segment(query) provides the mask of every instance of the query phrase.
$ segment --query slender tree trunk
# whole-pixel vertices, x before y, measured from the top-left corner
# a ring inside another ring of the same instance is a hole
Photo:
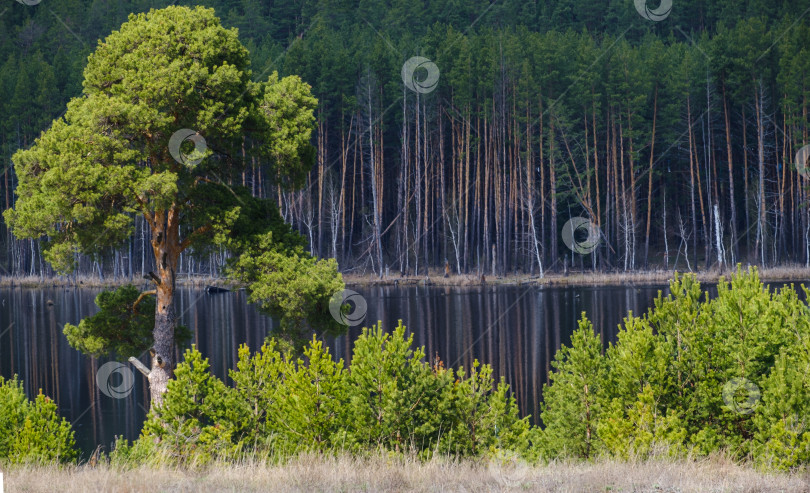
[[[614,237],[618,245],[620,237],[621,219],[621,195],[619,185],[619,168],[617,144],[617,134],[615,113],[612,109],[611,114],[611,125],[612,129],[611,136],[611,151],[612,161],[613,181],[612,185],[613,189],[614,203]],[[616,256],[620,253],[617,245],[616,252]]]
[[[631,225],[628,238],[631,246],[630,251],[630,268],[635,269],[636,265],[635,258],[636,260],[637,220],[636,179],[635,172],[634,155],[635,157],[632,121],[632,113],[628,102],[628,138],[629,152],[627,155],[629,179],[630,183],[629,189],[630,213],[630,223]],[[623,191],[627,194],[627,188]]]
[[[766,219],[765,194],[764,171],[764,132],[762,100],[759,87],[755,91],[755,98],[757,125],[757,139],[758,161],[759,172],[758,193],[759,206],[756,247],[759,260],[763,265],[766,263],[765,249],[766,245],[765,237]]]
[[[463,228],[463,263],[465,271],[468,271],[469,233],[470,229],[469,225],[470,207],[470,194],[468,189],[470,185],[470,159],[471,123],[469,107],[467,107],[466,116],[462,124],[462,128],[466,130],[464,137],[464,172],[463,187],[459,192],[463,194],[464,200],[464,207],[463,211],[464,215]]]
[[[709,229],[705,231],[706,235],[705,240],[706,247],[705,264],[706,269],[710,268],[712,249],[712,221],[711,216],[714,202],[716,202],[716,194],[712,194],[712,184],[717,182],[712,178],[716,178],[716,173],[712,174],[713,162],[713,147],[711,117],[711,102],[710,81],[709,72],[707,66],[706,81],[706,100],[707,104],[706,119],[702,124],[705,133],[703,141],[704,143],[704,158],[706,166],[706,173],[707,187],[706,191],[708,222]]]
[[[648,172],[648,186],[647,209],[645,245],[645,267],[648,267],[649,257],[649,248],[651,229],[652,199],[653,172],[656,129],[657,117],[657,109],[658,87],[656,83],[654,94],[654,109],[652,131],[650,150],[650,158]]]
[[[596,114],[596,110],[595,97],[592,105],[593,111],[592,109],[593,153],[596,196],[596,209],[597,215],[596,220],[598,229],[602,232],[601,205],[600,183],[599,174],[598,143],[597,133]],[[599,253],[599,249],[594,252],[595,255]]]
[[[539,160],[538,164],[540,171],[540,241],[543,246],[542,250],[541,259],[546,260],[546,215],[546,189],[544,151],[544,138],[545,134],[544,119],[544,107],[542,97],[542,88],[540,89],[539,104],[540,119],[538,136],[539,140]]]
[[[323,115],[323,111],[321,106],[319,106],[319,112],[317,132],[318,161],[317,164],[318,208],[317,215],[317,244],[316,253],[320,256],[322,251],[323,213],[324,211],[323,202],[325,163],[327,159],[326,127],[327,123],[326,119]]]
[[[698,224],[696,218],[696,208],[695,191],[696,187],[695,182],[695,163],[693,149],[694,150],[693,139],[690,97],[687,95],[687,108],[688,130],[689,157],[690,171],[690,197],[691,213],[693,232],[693,249],[695,253],[695,264],[698,265],[697,243],[698,231]],[[687,263],[688,261],[688,253],[687,255]]]
[[[424,199],[422,221],[422,247],[425,265],[425,275],[429,275],[430,259],[430,252],[428,248],[429,230],[429,216],[430,184],[429,178],[430,168],[430,161],[428,149],[428,130],[426,112],[427,105],[423,105],[422,110],[422,120],[423,130],[422,134],[423,142],[423,154],[424,164],[423,169],[424,191]]]
[[[619,123],[619,150],[618,173],[620,176],[621,189],[622,219],[622,232],[624,240],[624,257],[623,262],[625,271],[627,271],[629,266],[632,247],[631,242],[631,236],[630,232],[631,224],[628,207],[627,190],[625,177],[626,173],[625,168],[624,133],[620,114]]]
[[[737,249],[736,212],[733,164],[732,144],[731,139],[730,120],[726,93],[725,80],[722,85],[726,138],[727,150],[729,189],[729,199],[731,216],[730,223],[731,245],[730,254],[731,252],[731,265],[734,265],[738,256]]]
[[[484,182],[483,197],[484,195],[483,228],[484,232],[483,237],[483,242],[484,256],[488,258],[487,251],[491,243],[489,212],[490,186],[490,175],[491,177],[490,166],[489,138],[488,129],[490,126],[485,116],[484,123],[484,141],[483,145],[484,153]],[[485,264],[488,263],[485,259]]]
[[[750,257],[751,251],[750,233],[747,231],[751,226],[750,213],[750,196],[748,162],[747,131],[747,121],[745,108],[743,105],[742,116],[742,120],[743,128],[742,132],[743,144],[743,156],[744,178],[744,190],[743,194],[745,198],[744,204],[745,208],[745,223],[747,229],[745,234],[746,238],[746,255]]]
[[[550,119],[549,146],[549,175],[550,197],[550,209],[551,249],[551,262],[556,263],[558,260],[557,236],[559,232],[557,228],[557,191],[555,161],[555,148],[554,144],[556,139],[553,115]]]
[[[373,225],[372,250],[372,258],[376,256],[378,267],[378,277],[383,278],[384,268],[382,262],[381,229],[381,220],[380,216],[381,206],[381,188],[379,183],[380,179],[378,167],[377,145],[375,141],[376,133],[374,125],[375,120],[373,116],[375,108],[375,101],[371,93],[372,89],[370,80],[366,87],[367,96],[366,105],[368,124],[367,128],[369,143],[369,160],[372,196],[372,205],[373,209],[372,216]]]

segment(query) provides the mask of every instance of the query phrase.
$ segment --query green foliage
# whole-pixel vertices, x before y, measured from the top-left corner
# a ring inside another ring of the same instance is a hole
[[[132,233],[133,214],[155,215],[173,206],[192,211],[206,207],[205,195],[194,191],[219,177],[230,177],[245,167],[247,157],[237,160],[244,138],[256,138],[260,143],[247,149],[273,158],[277,176],[295,187],[301,186],[306,172],[311,168],[313,152],[309,143],[316,101],[307,85],[296,77],[279,78],[275,73],[264,83],[252,83],[248,51],[238,40],[236,30],[223,28],[211,9],[202,8],[171,7],[130,16],[128,21],[104,40],[90,56],[84,72],[83,95],[68,102],[66,115],[54,121],[50,129],[42,134],[30,149],[19,151],[14,158],[19,183],[15,208],[6,212],[7,221],[18,237],[33,238],[47,236],[46,258],[58,271],[72,270],[75,252],[100,253],[105,247],[118,246]],[[174,132],[183,128],[193,129],[204,136],[209,150],[203,162],[192,168],[173,159],[168,144]]]
[[[599,440],[595,429],[601,412],[599,400],[606,376],[606,363],[602,351],[603,346],[599,337],[594,335],[591,323],[583,316],[578,329],[571,335],[571,347],[562,346],[557,353],[552,364],[554,370],[549,376],[549,384],[545,385],[543,391],[544,401],[542,406],[541,417],[544,428],[537,441],[538,455],[546,459],[562,456],[587,457],[592,456]]]
[[[801,303],[790,303],[786,319],[788,330],[792,337],[786,347],[781,350],[771,370],[762,385],[762,401],[753,418],[756,430],[754,452],[759,461],[766,466],[782,469],[790,469],[799,467],[810,463],[810,424],[807,420],[810,415],[810,347],[810,311],[807,306]]]
[[[232,415],[232,391],[225,384],[210,373],[208,361],[193,347],[185,352],[184,361],[175,369],[175,378],[168,383],[168,391],[165,395],[163,405],[152,407],[142,430],[142,437],[137,443],[148,451],[154,440],[160,442],[160,451],[178,463],[205,462],[214,458],[226,458],[234,456],[238,451],[237,444],[233,443],[234,423],[227,418]],[[128,453],[148,455],[137,447]]]
[[[625,459],[632,457],[647,458],[662,448],[668,453],[675,455],[681,452],[681,447],[686,437],[686,432],[677,413],[668,410],[669,414],[663,416],[659,403],[650,386],[646,385],[636,398],[628,404],[619,399],[614,399],[605,405],[603,416],[597,424],[597,432],[606,452],[611,455]]]
[[[240,255],[230,263],[228,273],[231,278],[245,283],[249,294],[249,302],[258,304],[259,309],[280,321],[281,336],[287,338],[297,349],[303,346],[306,327],[313,327],[323,332],[334,334],[342,332],[346,328],[330,315],[329,302],[333,295],[343,289],[344,285],[335,259],[316,259],[299,247],[284,250],[278,246],[272,231],[258,237],[255,242],[249,244]]]
[[[297,76],[290,76],[279,80],[278,73],[274,71],[269,77],[264,87],[264,94],[259,104],[261,113],[265,117],[267,132],[264,137],[267,147],[263,148],[274,160],[276,170],[283,179],[281,183],[286,189],[297,189],[304,185],[307,175],[314,163],[315,149],[310,142],[312,129],[315,121],[314,112],[319,101],[311,94],[311,86],[303,81]]]
[[[199,353],[190,351],[171,385],[164,406],[151,413],[143,435],[134,445],[120,444],[119,458],[165,457],[172,461],[206,462],[214,457],[281,457],[308,451],[332,453],[345,449],[357,453],[378,450],[429,457],[436,453],[467,457],[542,459],[612,457],[624,459],[707,454],[721,450],[740,458],[749,457],[765,467],[790,470],[810,462],[810,430],[805,419],[810,411],[810,310],[791,286],[769,292],[754,269],[735,273],[730,283],[720,282],[716,299],[705,297],[694,275],[676,276],[666,297],[660,293],[652,310],[643,317],[627,315],[615,343],[605,348],[590,322],[583,317],[568,346],[559,348],[543,396],[542,427],[530,427],[528,417],[522,418],[506,383],[494,384],[491,367],[474,362],[470,369],[446,369],[440,361],[427,364],[423,348],[413,348],[413,338],[401,323],[389,334],[378,325],[364,329],[356,341],[350,366],[334,360],[318,339],[312,339],[300,358],[280,349],[272,338],[255,354],[242,345],[231,388],[210,375]]]
[[[196,230],[209,224],[211,229],[208,234],[200,235],[194,246],[196,253],[206,253],[206,247],[225,248],[237,256],[251,249],[258,249],[261,238],[268,234],[272,234],[273,248],[285,252],[299,252],[307,245],[304,237],[283,220],[274,200],[253,197],[249,189],[236,185],[227,185],[217,182],[200,183],[191,191],[192,199],[196,206],[192,224]]]
[[[346,403],[347,391],[342,359],[336,363],[321,342],[313,338],[301,357],[294,360],[286,358],[286,370],[284,374],[284,384],[278,390],[282,391],[269,407],[270,419],[276,426],[275,433],[274,448],[289,453],[308,451],[326,452],[340,448],[344,442],[345,432],[343,425],[348,417]]]
[[[529,422],[530,416],[520,418],[519,411],[515,397],[509,390],[509,386],[502,377],[494,392],[485,400],[488,404],[485,415],[484,426],[479,439],[480,445],[476,443],[476,449],[480,446],[486,446],[489,455],[498,457],[509,456],[515,454],[519,456],[527,456],[529,452],[531,431]]]
[[[453,369],[444,370],[440,365],[435,370],[439,376],[445,376],[454,382],[444,387],[444,394],[440,403],[442,411],[451,413],[441,437],[439,451],[462,455],[496,455],[503,451],[517,452],[522,455],[528,453],[528,438],[530,425],[527,417],[521,419],[518,415],[518,409],[513,395],[508,392],[508,386],[502,381],[496,386],[492,378],[492,368],[488,365],[481,365],[476,359],[468,373],[462,366],[455,375]]]
[[[270,339],[253,355],[246,346],[240,347],[237,368],[230,373],[232,388],[209,374],[207,361],[194,349],[186,352],[161,406],[151,410],[141,436],[132,446],[120,439],[110,459],[119,464],[159,461],[197,465],[214,459],[277,458],[309,451],[328,453],[349,450],[357,453],[378,450],[429,457],[436,452],[465,456],[530,455],[528,418],[520,418],[515,400],[504,381],[495,386],[489,366],[475,363],[469,375],[462,368],[456,373],[438,363],[432,367],[424,361],[424,348],[415,348],[402,323],[388,334],[378,325],[364,331],[356,342],[351,364],[345,370],[343,360],[336,361],[322,343],[314,337],[299,358],[279,350],[276,340]]]
[[[648,320],[634,317],[631,312],[619,332],[617,344],[610,346],[606,354],[608,370],[604,395],[600,396],[605,413],[597,425],[597,431],[606,451],[611,454],[626,458],[632,455],[644,457],[653,452],[655,446],[663,446],[674,452],[683,441],[685,433],[680,423],[677,410],[669,409],[663,406],[672,391],[672,375],[670,371],[670,355],[669,346],[657,339]]]
[[[277,428],[274,410],[280,406],[276,401],[286,399],[280,392],[286,375],[289,371],[289,354],[281,355],[275,339],[268,338],[260,349],[252,357],[249,348],[245,345],[240,346],[238,354],[237,370],[229,372],[235,388],[233,411],[242,441],[250,448],[257,450],[266,450],[271,449]]]
[[[729,283],[720,281],[717,298],[701,301],[701,287],[692,274],[672,280],[668,297],[659,296],[653,309],[644,317],[627,316],[616,342],[601,356],[601,347],[586,319],[572,338],[572,345],[558,351],[549,386],[544,390],[543,421],[545,428],[538,439],[539,455],[548,458],[564,456],[588,458],[597,452],[619,457],[644,457],[663,452],[678,455],[690,450],[698,455],[723,450],[737,457],[750,457],[767,466],[787,469],[805,464],[810,458],[810,439],[804,419],[810,410],[807,388],[810,365],[810,310],[791,286],[772,293],[759,279],[756,269],[738,270]]]
[[[155,313],[155,301],[153,295],[145,296],[135,305],[142,293],[132,285],[126,285],[112,291],[104,291],[98,294],[94,302],[101,309],[98,313],[82,320],[77,327],[68,323],[63,330],[70,345],[83,353],[98,357],[105,355],[122,359],[142,353],[151,347]],[[175,340],[178,345],[183,345],[191,339],[191,331],[183,325],[175,327]]]
[[[21,384],[17,379],[6,380],[0,377],[0,462],[20,463],[67,462],[74,460],[77,456],[73,429],[68,421],[58,416],[56,403],[40,393],[33,401],[29,401],[26,397]]]
[[[141,295],[140,291],[132,285],[127,285],[111,291],[103,291],[96,296],[95,303],[101,309],[98,313],[82,320],[78,326],[66,324],[64,332],[70,345],[83,353],[98,357],[106,355],[123,359],[140,354],[152,345],[152,330],[154,326],[155,308],[155,299],[151,295],[143,297],[136,307],[134,305]],[[175,338],[179,345],[190,339],[190,331],[184,325],[175,329]]]
[[[269,339],[255,355],[251,356],[247,346],[240,347],[237,369],[230,374],[235,386],[233,409],[240,442],[253,453],[273,451],[279,454],[291,454],[306,451],[327,451],[335,449],[342,444],[345,434],[342,430],[346,419],[346,395],[343,361],[335,362],[320,341],[313,338],[300,358],[294,358],[288,353],[283,354],[278,350],[274,339]]]
[[[441,395],[442,382],[447,382],[447,378],[437,378],[428,364],[424,362],[424,348],[412,349],[413,334],[406,337],[404,327],[401,322],[391,334],[386,333],[379,324],[363,331],[355,343],[348,382],[353,391],[349,403],[353,419],[349,434],[351,443],[367,444],[384,449],[400,451],[428,446],[437,442],[442,417],[435,412]]]
[[[329,331],[341,330],[328,313],[328,300],[343,287],[335,261],[319,261],[303,250],[304,240],[284,222],[271,200],[254,198],[246,188],[227,184],[259,158],[272,170],[269,175],[287,190],[301,188],[314,162],[314,148],[310,143],[317,100],[311,93],[311,87],[296,76],[280,78],[275,71],[265,82],[253,82],[249,55],[233,28],[225,29],[210,8],[173,6],[130,16],[127,21],[98,44],[83,72],[82,95],[68,102],[66,112],[27,149],[16,152],[13,159],[18,180],[16,206],[3,214],[17,238],[47,238],[43,251],[45,258],[60,274],[74,269],[78,253],[100,255],[105,249],[122,246],[132,233],[135,215],[142,215],[152,231],[159,269],[173,269],[182,250],[203,254],[212,246],[228,248],[236,256],[232,276],[249,287],[251,301],[281,321],[282,326],[298,343],[305,325]],[[156,303],[150,297],[134,308],[139,292],[131,286],[97,296],[100,312],[76,325],[64,327],[70,344],[88,354],[136,355],[149,347]],[[193,167],[177,161],[170,150],[171,136],[185,127],[203,135],[207,146],[202,161]],[[174,283],[175,270],[162,276]],[[178,328],[180,339],[188,332]]]

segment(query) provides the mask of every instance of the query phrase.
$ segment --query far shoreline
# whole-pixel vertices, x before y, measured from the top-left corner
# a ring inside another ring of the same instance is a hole
[[[647,285],[667,285],[674,277],[676,272],[680,275],[690,272],[661,269],[629,271],[625,272],[591,271],[550,272],[542,276],[525,273],[498,275],[472,273],[468,274],[451,274],[445,277],[441,269],[434,268],[426,275],[392,275],[380,277],[375,274],[342,273],[346,287],[406,286],[470,287],[483,286],[592,287],[626,285],[636,286]],[[0,276],[0,288],[32,288],[65,287],[99,288],[120,286],[128,284],[148,284],[147,280],[137,277],[101,278],[97,276]],[[759,267],[759,275],[762,282],[810,283],[810,267],[793,265],[764,268]],[[217,287],[239,291],[241,286],[219,277],[178,275],[177,286],[197,288]],[[701,283],[716,283],[721,279],[729,280],[735,269],[693,271]]]
[[[375,275],[363,275],[343,274],[344,280],[347,286],[388,286],[392,285],[405,286],[421,285],[440,286],[472,286],[495,285],[518,286],[559,287],[565,286],[578,287],[590,287],[628,285],[666,285],[674,278],[675,274],[682,275],[690,271],[657,269],[622,272],[594,271],[570,271],[566,274],[559,272],[546,273],[543,277],[522,273],[497,276],[472,274],[452,275],[446,276],[433,271],[427,276],[391,276],[380,278]],[[810,286],[810,267],[793,265],[768,268],[757,267],[760,279],[764,282],[808,283]],[[736,269],[692,271],[700,282],[713,284],[722,279],[729,280]],[[749,267],[743,266],[743,271]]]

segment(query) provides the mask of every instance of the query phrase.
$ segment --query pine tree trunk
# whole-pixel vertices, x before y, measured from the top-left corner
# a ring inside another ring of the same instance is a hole
[[[696,187],[695,182],[695,163],[693,151],[693,138],[692,129],[691,106],[690,98],[687,94],[687,109],[688,131],[689,158],[690,170],[690,199],[691,215],[693,231],[693,249],[695,256],[695,265],[698,265],[697,241],[698,233],[698,226],[696,214],[696,208],[695,191]],[[688,261],[688,253],[687,255],[687,263]]]
[[[733,166],[733,160],[729,114],[725,86],[725,81],[723,84],[723,98],[727,151],[729,182],[729,199],[731,216],[730,223],[731,245],[731,265],[734,265],[738,256],[737,251],[736,214],[735,196]]]
[[[550,200],[551,253],[552,263],[556,263],[558,259],[557,236],[559,232],[557,228],[557,191],[555,165],[555,156],[554,151],[555,135],[554,120],[552,115],[550,123],[549,150],[549,181],[551,201]]]
[[[650,148],[650,157],[648,173],[648,186],[647,209],[645,245],[645,268],[648,267],[649,259],[649,246],[651,230],[652,198],[653,172],[656,129],[657,117],[657,109],[658,87],[656,84],[654,99],[654,105],[652,133]],[[664,208],[667,204],[663,204]]]
[[[181,248],[179,240],[179,210],[173,207],[168,211],[156,211],[152,224],[153,235],[152,244],[158,271],[156,282],[156,301],[155,326],[153,332],[154,345],[151,352],[152,359],[150,375],[148,376],[152,405],[159,405],[166,390],[168,381],[171,378],[174,366],[174,332],[177,318],[173,302],[175,291],[177,264]]]
[[[174,331],[176,324],[176,313],[173,303],[174,287],[161,285],[157,290],[157,299],[155,319],[155,325],[153,333],[154,345],[151,351],[151,370],[148,377],[152,406],[161,404],[163,395],[167,390],[167,384],[171,377],[174,364],[173,358],[174,354]]]
[[[755,94],[755,99],[757,123],[757,143],[758,157],[759,179],[758,184],[759,208],[757,232],[757,242],[756,246],[759,260],[764,265],[766,261],[765,249],[766,223],[765,192],[764,173],[764,132],[762,99],[758,88]]]

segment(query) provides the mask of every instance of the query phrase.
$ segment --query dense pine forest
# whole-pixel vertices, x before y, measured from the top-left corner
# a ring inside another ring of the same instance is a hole
[[[225,27],[238,27],[240,39],[250,52],[255,81],[272,73],[300,75],[318,99],[315,164],[302,191],[285,192],[258,157],[233,182],[248,187],[256,197],[276,199],[283,217],[307,238],[309,250],[319,257],[336,257],[343,271],[377,275],[422,274],[437,267],[463,273],[542,273],[567,269],[630,270],[660,267],[697,270],[750,262],[765,266],[810,263],[809,179],[795,155],[810,141],[808,118],[810,87],[810,3],[778,0],[674,1],[670,15],[657,22],[640,15],[632,1],[588,2],[581,0],[447,0],[428,2],[365,0],[210,0],[192,2],[214,8]],[[64,112],[67,101],[81,94],[82,71],[99,38],[118,28],[130,13],[168,6],[168,1],[45,0],[35,5],[6,1],[0,9],[0,209],[14,207],[16,182],[11,155],[28,146]],[[138,217],[128,247],[97,258],[81,257],[79,273],[116,277],[139,275],[152,269],[147,225]],[[0,223],[0,274],[52,276],[38,241],[15,239],[5,224]],[[581,216],[598,227],[599,243],[591,255],[581,255],[567,248],[561,232],[566,221]],[[217,274],[226,254],[207,251],[204,256],[182,255],[180,274]]]

